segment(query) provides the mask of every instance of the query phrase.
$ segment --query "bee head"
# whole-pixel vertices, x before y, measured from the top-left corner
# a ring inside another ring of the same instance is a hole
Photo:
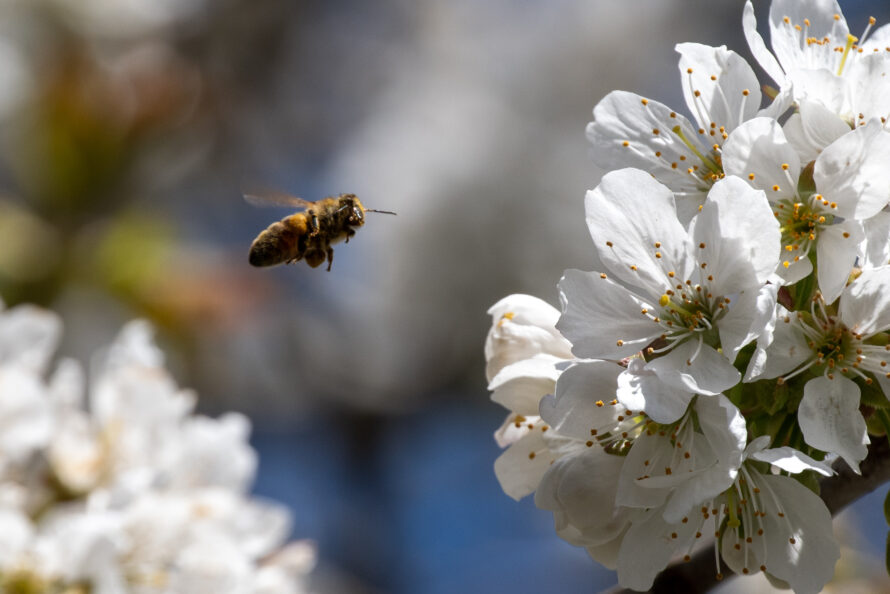
[[[340,196],[341,207],[349,212],[349,224],[353,226],[360,226],[364,224],[364,208],[361,202],[355,194],[345,194]]]

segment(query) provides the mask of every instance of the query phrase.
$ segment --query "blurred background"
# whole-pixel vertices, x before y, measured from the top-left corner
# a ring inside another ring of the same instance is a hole
[[[612,89],[633,90],[685,111],[673,46],[683,40],[727,46],[751,59],[740,28],[743,2],[702,0],[404,0],[311,2],[296,0],[1,0],[0,19],[0,296],[9,305],[30,301],[59,311],[67,323],[62,353],[83,358],[110,341],[125,320],[142,316],[153,320],[179,383],[197,389],[202,413],[239,410],[251,416],[261,463],[254,492],[290,504],[295,516],[294,538],[313,538],[319,546],[318,591],[351,593],[590,592],[614,585],[615,577],[554,535],[550,514],[503,495],[491,469],[499,450],[491,437],[506,413],[488,400],[481,356],[489,306],[508,293],[527,292],[557,304],[556,284],[564,269],[593,267],[592,247],[583,219],[583,194],[602,174],[589,163],[584,128],[597,101]],[[338,246],[332,272],[298,265],[256,270],[247,264],[247,249],[257,233],[289,212],[254,208],[242,201],[240,187],[260,184],[310,199],[355,192],[368,207],[396,211],[399,217],[373,216],[348,246]],[[842,522],[852,551],[840,576],[880,580],[884,534],[880,493],[861,502]],[[857,34],[870,14],[887,23],[890,9],[884,2],[847,1],[842,8]],[[761,26],[769,4],[757,2]]]

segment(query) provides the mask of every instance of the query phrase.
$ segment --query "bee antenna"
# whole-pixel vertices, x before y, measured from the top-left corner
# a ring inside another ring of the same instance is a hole
[[[381,210],[371,209],[366,208],[365,211],[370,212],[382,213],[383,214],[397,215],[397,213],[390,211]]]

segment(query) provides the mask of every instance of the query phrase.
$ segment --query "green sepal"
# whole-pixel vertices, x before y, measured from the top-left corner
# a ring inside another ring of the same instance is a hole
[[[798,184],[798,192],[802,198],[808,197],[816,192],[816,184],[814,178],[814,173],[815,161],[810,161],[803,169],[800,174]]]
[[[890,402],[877,382],[873,381],[870,385],[859,378],[855,380],[861,391],[861,403],[877,409],[886,409],[890,406]]]
[[[813,471],[806,471],[794,476],[798,481],[818,496],[821,492],[819,481],[817,474]]]
[[[884,421],[875,410],[875,413],[865,417],[868,435],[882,437],[887,435],[887,428]]]
[[[810,302],[816,288],[816,276],[815,271],[791,286],[795,311],[803,310],[808,312],[810,308]]]

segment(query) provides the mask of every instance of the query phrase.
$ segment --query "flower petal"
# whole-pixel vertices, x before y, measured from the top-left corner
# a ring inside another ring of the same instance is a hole
[[[564,361],[564,359],[545,354],[539,354],[534,357],[515,362],[503,368],[494,378],[487,388],[492,392],[491,399],[512,411],[522,415],[537,415],[540,402],[543,397],[553,392],[560,371],[556,368],[556,364]]]
[[[837,113],[826,108],[819,102],[807,99],[801,99],[799,103],[799,112],[791,115],[783,127],[784,134],[788,141],[794,148],[804,164],[815,160],[824,149],[836,140],[851,130],[850,125],[843,120]]]
[[[804,363],[814,355],[808,345],[805,335],[800,329],[796,317],[782,306],[778,305],[775,325],[769,341],[758,340],[757,348],[749,364],[744,381],[748,382],[760,379],[772,379],[790,372]]]
[[[617,568],[620,587],[641,591],[646,591],[651,588],[655,578],[665,567],[678,550],[688,550],[696,532],[702,523],[691,518],[689,522],[674,524],[666,523],[659,510],[652,510],[644,518],[634,522],[624,538],[620,549]]]
[[[741,293],[720,321],[718,327],[723,354],[731,361],[734,361],[739,350],[761,335],[773,321],[779,285],[770,283],[761,286],[759,290],[748,290]]]
[[[692,233],[703,277],[709,273],[714,278],[700,283],[706,286],[716,295],[728,296],[749,289],[758,289],[773,273],[777,266],[781,236],[778,223],[763,192],[752,188],[740,178],[731,176],[715,183],[702,210],[696,219]]]
[[[603,278],[597,273],[567,270],[559,283],[559,288],[564,305],[564,311],[555,327],[573,344],[573,353],[580,357],[593,358],[620,359],[632,355],[649,344],[664,331],[640,311],[653,309],[652,305],[647,303],[635,294],[608,278]]]
[[[883,128],[879,121],[872,121],[868,125],[859,127],[841,137],[826,148],[815,162],[814,177],[818,191],[827,199],[837,204],[836,215],[846,218],[864,219],[876,215],[890,200],[890,169],[887,165],[890,160],[890,135]]]
[[[759,84],[753,70],[741,56],[723,46],[713,47],[695,43],[680,43],[675,48],[682,55],[679,64],[684,95],[688,107],[702,129],[712,130],[712,123],[730,133],[744,121],[755,116],[761,102]],[[722,145],[723,141],[719,133],[713,136],[715,142]]]
[[[797,181],[800,171],[800,161],[797,153],[787,139],[780,125],[774,119],[758,117],[745,122],[730,135],[723,148],[723,164],[725,173],[745,179],[753,188],[764,191],[769,201],[773,202],[794,196],[797,191]]]
[[[624,462],[624,457],[609,454],[598,448],[590,448],[576,455],[560,459],[550,467],[541,482],[535,497],[537,507],[565,514],[569,523],[579,531],[585,545],[599,545],[609,542],[626,529],[626,515],[619,510],[615,500],[618,474]]]
[[[694,361],[690,360],[698,347],[696,339],[689,339],[665,355],[647,363],[646,369],[657,374],[662,381],[676,388],[707,395],[715,395],[729,389],[739,382],[741,375],[724,356],[710,346],[702,345]]]
[[[785,74],[775,57],[767,48],[765,43],[756,26],[756,19],[753,6],[751,0],[746,0],[743,13],[743,30],[750,49],[753,55],[763,69],[776,83],[783,87],[785,86]]]
[[[613,91],[599,102],[593,112],[594,120],[587,125],[586,134],[592,146],[591,153],[593,163],[607,171],[628,167],[634,167],[650,173],[660,182],[677,192],[683,193],[698,206],[705,198],[707,186],[687,173],[688,163],[698,162],[698,158],[690,149],[672,130],[679,125],[683,135],[690,140],[701,154],[707,154],[711,149],[700,142],[696,128],[682,115],[675,112],[662,103],[626,91]]]
[[[544,441],[543,432],[539,431],[532,431],[513,444],[497,458],[494,464],[495,474],[504,492],[513,499],[518,500],[528,495],[536,490],[544,474],[556,460],[556,456],[551,452]]]
[[[815,68],[821,65],[832,66],[840,60],[833,48],[839,44],[843,46],[846,41],[849,30],[838,4],[835,0],[773,0],[770,7],[769,20],[770,36],[772,47],[780,63],[786,72],[796,68]],[[827,44],[822,55],[814,55],[814,48],[801,41],[804,35],[818,39],[828,36],[831,42]],[[831,58],[833,62],[825,63],[825,58]],[[796,27],[806,28],[806,33]]]
[[[694,394],[688,390],[674,387],[660,380],[654,371],[646,369],[646,362],[641,359],[632,359],[629,363],[627,369],[618,376],[618,384],[617,397],[623,406],[633,411],[643,411],[651,418],[658,423],[671,423],[679,419],[685,412]]]
[[[840,455],[855,472],[859,473],[859,462],[866,457],[869,440],[864,419],[859,411],[860,389],[852,380],[842,376],[835,376],[833,380],[826,376],[810,379],[804,387],[804,394],[798,410],[798,421],[807,444],[818,449]]]
[[[674,197],[670,189],[653,179],[651,175],[639,169],[623,169],[606,174],[596,189],[587,193],[585,200],[586,221],[599,256],[609,273],[630,286],[642,288],[657,299],[669,284],[666,272],[674,271],[684,278],[688,265],[689,241],[686,231],[677,219]]]
[[[591,436],[590,429],[602,425],[613,426],[618,423],[617,417],[627,412],[625,406],[611,406],[610,402],[615,399],[616,381],[624,368],[615,363],[604,361],[588,361],[576,364],[567,369],[560,377],[557,383],[555,395],[542,401],[540,407],[541,417],[561,435],[587,441]]]
[[[664,509],[663,516],[666,522],[671,523],[679,522],[690,513],[693,508],[715,497],[733,485],[742,462],[747,436],[745,419],[737,408],[722,394],[715,397],[701,397],[696,400],[695,409],[703,432],[711,451],[717,458],[718,462],[705,468],[704,471],[688,478],[676,487]],[[702,440],[697,438],[696,445]]]
[[[46,368],[60,340],[62,328],[61,321],[55,313],[30,305],[20,305],[5,311],[0,318],[0,363],[22,365],[35,372],[42,373]]]
[[[842,223],[823,228],[820,233],[817,244],[817,277],[820,290],[826,303],[833,303],[840,295],[844,288],[856,262],[861,243],[864,239],[864,232],[861,222],[854,220],[847,220]]]
[[[501,299],[486,312],[492,317],[492,326],[486,338],[485,346],[486,370],[487,379],[491,381],[503,367],[520,360],[529,358],[540,353],[546,353],[567,359],[571,358],[571,345],[560,335],[555,326],[560,314],[558,310],[541,299],[528,295],[514,294]]]
[[[865,240],[861,250],[863,254],[862,269],[876,268],[890,263],[890,212],[883,211],[863,222],[865,234]]]
[[[840,317],[844,324],[854,331],[865,336],[890,329],[890,266],[884,266],[877,268],[863,271],[860,276],[847,287],[842,296],[839,309]]]
[[[812,470],[826,476],[831,476],[836,473],[830,466],[822,462],[817,461],[797,450],[787,446],[778,448],[766,449],[751,454],[749,458],[769,463],[779,468],[784,471],[795,474],[808,470]]]
[[[835,564],[840,557],[839,547],[833,533],[831,516],[824,502],[805,486],[792,478],[779,475],[763,475],[761,478],[778,501],[782,502],[782,516],[778,516],[778,510],[772,507],[762,516],[764,535],[766,542],[766,554],[763,560],[768,573],[788,583],[796,593],[818,593],[833,576]]]
[[[886,118],[890,109],[890,62],[887,58],[886,48],[882,45],[880,53],[860,56],[846,67],[842,77],[849,81],[851,103],[850,107],[853,113],[857,115],[862,114],[858,121],[862,122],[877,118]]]

